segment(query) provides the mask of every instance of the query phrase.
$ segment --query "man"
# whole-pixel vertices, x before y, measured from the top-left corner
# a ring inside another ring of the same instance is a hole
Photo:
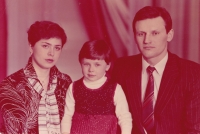
[[[115,62],[112,73],[112,77],[121,85],[126,95],[129,106],[133,119],[133,129],[132,134],[177,134],[190,133],[195,134],[200,133],[200,65],[191,61],[180,58],[176,55],[168,51],[168,43],[172,40],[174,32],[172,28],[172,21],[170,15],[164,8],[147,6],[137,12],[133,21],[133,25],[134,37],[141,54],[120,58]]]

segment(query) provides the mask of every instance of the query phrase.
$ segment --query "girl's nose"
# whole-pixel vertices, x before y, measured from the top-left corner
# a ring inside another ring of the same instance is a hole
[[[90,72],[94,71],[94,70],[93,66],[90,66],[89,69]]]

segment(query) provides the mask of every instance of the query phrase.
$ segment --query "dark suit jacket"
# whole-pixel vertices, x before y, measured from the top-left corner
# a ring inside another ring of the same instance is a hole
[[[175,55],[169,52],[168,60],[165,68],[163,74],[158,95],[157,100],[155,106],[155,116],[156,134],[179,134],[190,133],[195,134],[200,133],[200,65],[191,61],[186,60],[182,59]],[[121,85],[125,93],[133,119],[133,129],[132,134],[144,134],[141,118],[142,111],[141,94],[141,81],[142,59],[142,55],[141,54],[133,56],[119,58],[114,64],[111,77]]]

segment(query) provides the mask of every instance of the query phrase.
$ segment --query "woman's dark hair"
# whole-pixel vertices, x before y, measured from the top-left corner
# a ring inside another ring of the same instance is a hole
[[[103,40],[90,40],[92,41],[88,41],[84,43],[79,53],[79,61],[81,64],[82,59],[86,58],[88,59],[97,60],[95,59],[101,60],[105,60],[105,61],[108,65],[111,61],[111,49],[109,45]]]
[[[166,9],[161,7],[160,7],[147,6],[143,8],[138,11],[135,16],[133,20],[132,27],[133,27],[133,31],[135,34],[135,26],[136,22],[142,20],[155,18],[161,16],[165,23],[166,32],[168,33],[172,28],[172,20],[170,15]]]
[[[37,21],[33,24],[32,24],[27,32],[28,34],[28,40],[32,47],[33,46],[34,46],[36,42],[42,39],[58,38],[61,39],[62,43],[62,48],[65,43],[66,43],[67,37],[63,29],[64,28],[62,28],[57,24],[53,22],[49,21]]]

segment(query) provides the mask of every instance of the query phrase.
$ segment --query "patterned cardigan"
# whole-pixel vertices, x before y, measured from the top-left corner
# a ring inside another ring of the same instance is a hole
[[[3,80],[0,84],[0,112],[3,119],[4,124],[1,131],[5,131],[5,133],[14,134],[37,134],[38,132],[38,110],[39,104],[41,97],[33,88],[27,79],[29,77],[35,77],[37,81],[38,80],[36,74],[36,73],[29,59],[29,61],[25,69],[29,71],[28,72],[25,76],[24,69],[22,69],[9,76]],[[70,77],[68,75],[61,73],[55,66],[51,68],[50,73],[50,80],[53,75],[58,77],[57,78],[57,83],[56,88],[54,93],[55,93],[56,98],[59,111],[60,122],[61,121],[64,114],[64,110],[65,102],[66,92],[69,86],[72,81]]]

